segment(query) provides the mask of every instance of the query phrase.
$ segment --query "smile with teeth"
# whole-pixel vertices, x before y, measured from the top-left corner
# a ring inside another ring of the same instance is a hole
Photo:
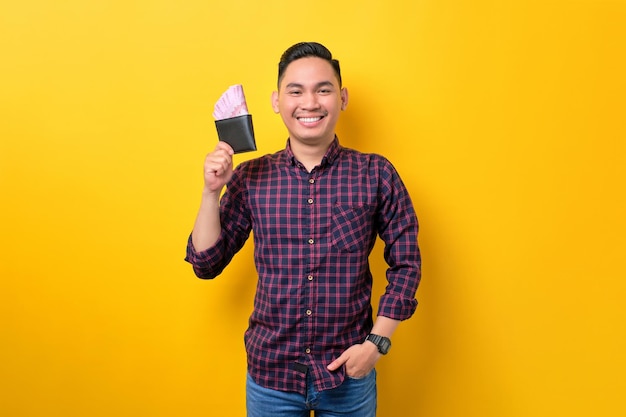
[[[307,123],[313,123],[318,121],[322,119],[322,116],[318,116],[316,117],[298,117],[298,119],[300,122]]]

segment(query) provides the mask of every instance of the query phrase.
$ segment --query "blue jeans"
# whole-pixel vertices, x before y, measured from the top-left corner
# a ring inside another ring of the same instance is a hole
[[[299,393],[278,391],[262,387],[255,383],[253,379],[248,374],[246,390],[247,417],[310,417],[310,410],[315,410],[315,417],[375,417],[377,404],[376,385],[376,371],[372,370],[367,376],[361,379],[354,379],[347,377],[342,385],[334,389],[322,391],[315,391],[309,374],[307,378],[307,392],[306,396]]]

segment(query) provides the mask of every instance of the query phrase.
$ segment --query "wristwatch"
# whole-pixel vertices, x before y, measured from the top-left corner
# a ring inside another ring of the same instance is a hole
[[[383,355],[387,354],[391,346],[391,342],[389,338],[382,336],[373,334],[369,334],[366,338],[366,341],[369,341],[373,343],[377,346],[379,352]]]

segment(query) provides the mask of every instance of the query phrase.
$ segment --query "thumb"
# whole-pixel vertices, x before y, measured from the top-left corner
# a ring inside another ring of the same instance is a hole
[[[327,370],[334,371],[338,369],[346,363],[348,359],[348,355],[344,352],[336,359],[327,366]]]

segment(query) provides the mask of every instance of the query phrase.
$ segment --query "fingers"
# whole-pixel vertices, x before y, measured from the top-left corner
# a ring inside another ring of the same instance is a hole
[[[215,193],[219,193],[230,179],[233,173],[233,158],[234,152],[231,146],[224,142],[220,141],[212,152],[211,152],[205,157],[204,168],[204,174],[205,192]]]
[[[345,352],[327,366],[327,370],[334,371],[338,369],[344,365],[347,361],[349,359],[349,355]]]
[[[232,157],[234,154],[232,147],[225,142],[220,141],[214,150],[206,156],[205,160],[204,169],[206,174],[212,174],[219,176],[230,171],[233,161]]]
[[[373,354],[370,348],[364,348],[363,344],[358,344],[352,346],[344,351],[341,355],[327,366],[328,371],[335,371],[345,365],[347,375],[351,377],[359,378],[368,374],[374,367],[380,355],[375,348]]]
[[[218,141],[218,142],[214,151],[220,150],[224,150],[225,151],[230,155],[234,155],[234,151],[232,147],[226,142],[222,141]]]
[[[213,174],[219,176],[227,172],[229,168],[232,163],[232,159],[228,155],[224,155],[217,153],[211,153],[206,157],[204,166],[205,174]]]

